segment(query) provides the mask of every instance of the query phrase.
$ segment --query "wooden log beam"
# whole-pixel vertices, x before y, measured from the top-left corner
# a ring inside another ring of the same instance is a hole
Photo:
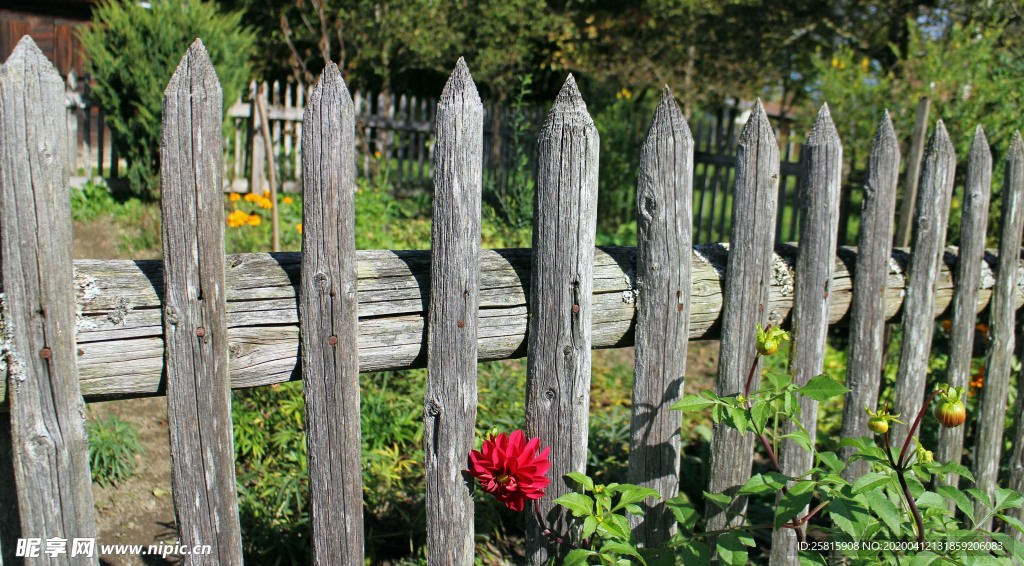
[[[159,295],[164,291],[161,260],[78,260],[74,261],[79,376],[86,401],[163,395],[163,343]],[[294,252],[227,255],[226,269],[231,385],[237,389],[301,379],[297,364],[298,344],[297,294],[301,254]],[[429,284],[430,251],[361,250],[357,252],[358,278],[360,372],[425,367],[426,349],[423,339],[423,319]],[[481,361],[525,357],[526,301],[530,278],[530,249],[503,249],[481,251],[479,357]],[[595,250],[593,347],[611,348],[633,346],[635,254],[633,247],[599,247]],[[727,245],[710,244],[694,246],[689,340],[717,339]],[[778,245],[769,301],[769,321],[777,325],[787,317],[792,305],[796,246]],[[829,323],[844,325],[851,305],[852,270],[857,258],[856,248],[840,247],[836,261]],[[886,288],[886,320],[894,319],[902,305],[908,256],[905,250],[894,250]],[[949,248],[935,285],[935,316],[946,317],[952,294],[951,266],[956,264],[956,248]],[[990,250],[982,267],[977,310],[981,312],[989,303],[998,257]],[[1024,304],[1024,261],[1018,260],[1017,289],[1013,301],[1015,310]],[[0,401],[6,401],[6,381],[0,383]],[[6,366],[0,366],[0,375],[6,374]]]

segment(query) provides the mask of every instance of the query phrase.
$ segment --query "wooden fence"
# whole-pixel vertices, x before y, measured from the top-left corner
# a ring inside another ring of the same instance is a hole
[[[540,506],[549,525],[564,525],[565,518],[551,502],[569,490],[561,475],[586,465],[591,349],[636,345],[629,480],[673,496],[678,493],[681,415],[667,409],[683,396],[687,340],[721,337],[718,395],[737,394],[754,353],[754,325],[791,323],[793,376],[800,385],[821,370],[828,325],[850,324],[850,352],[843,436],[868,434],[862,412],[878,392],[885,321],[901,317],[905,335],[898,378],[900,412],[909,415],[921,400],[934,320],[953,305],[950,383],[965,386],[976,314],[990,308],[988,356],[973,462],[978,488],[991,491],[997,482],[1021,490],[1024,395],[1018,395],[1011,478],[998,478],[1016,310],[1023,303],[1020,251],[1024,201],[1024,144],[1016,134],[1007,159],[999,256],[982,253],[992,160],[980,128],[969,159],[960,253],[942,246],[956,160],[941,121],[925,152],[912,252],[890,250],[899,152],[888,114],[876,134],[857,250],[836,247],[842,146],[824,106],[802,152],[800,247],[776,244],[773,236],[780,178],[780,148],[759,103],[738,138],[730,243],[692,246],[694,138],[667,87],[641,150],[637,247],[594,248],[598,147],[593,123],[571,75],[555,100],[538,138],[536,249],[479,250],[484,113],[468,70],[460,60],[437,105],[432,251],[354,250],[355,106],[336,67],[330,64],[308,96],[302,124],[304,213],[303,253],[225,255],[223,242],[221,89],[204,48],[198,40],[189,48],[165,91],[162,154],[163,261],[72,261],[63,84],[52,66],[27,36],[0,70],[0,263],[2,270],[2,399],[10,416],[0,420],[0,479],[16,490],[0,489],[0,556],[11,565],[17,537],[68,538],[96,536],[82,401],[167,395],[177,526],[182,545],[211,544],[212,556],[187,556],[186,564],[241,564],[242,554],[233,460],[229,390],[302,379],[305,387],[314,563],[362,564],[363,552],[358,371],[428,366],[424,411],[429,563],[473,564],[473,504],[462,476],[474,433],[477,361],[528,355],[527,432],[551,447],[551,485]],[[711,448],[709,492],[730,491],[750,477],[753,438],[716,425]],[[648,545],[666,540],[672,519],[664,507],[655,504],[634,531]],[[537,565],[554,552],[530,514],[527,543],[530,561]],[[794,564],[795,540],[786,528],[773,540],[772,564]],[[783,446],[782,464],[786,470],[807,470],[806,453]],[[709,530],[725,525],[725,515],[712,504],[706,514]],[[96,564],[96,558],[61,556],[46,563]],[[813,439],[816,407],[808,402],[802,414]]]

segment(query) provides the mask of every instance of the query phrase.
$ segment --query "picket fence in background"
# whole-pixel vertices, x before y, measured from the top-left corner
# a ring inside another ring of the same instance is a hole
[[[242,549],[235,486],[229,390],[301,378],[305,384],[313,548],[316,564],[362,564],[363,549],[358,372],[428,366],[424,411],[429,562],[433,564],[473,564],[473,503],[462,474],[473,439],[478,360],[528,356],[527,433],[551,448],[551,486],[539,505],[549,525],[564,526],[566,518],[551,501],[569,491],[561,477],[586,465],[591,348],[636,346],[629,480],[672,497],[678,493],[681,414],[667,409],[684,395],[688,340],[721,338],[717,394],[738,394],[754,353],[755,324],[791,324],[793,376],[799,385],[821,371],[828,325],[849,324],[851,347],[842,435],[867,435],[863,409],[879,391],[883,326],[900,312],[905,338],[897,379],[901,414],[912,414],[922,400],[933,322],[952,304],[951,384],[967,386],[962,356],[969,356],[977,312],[990,308],[990,344],[973,463],[979,489],[1024,488],[1024,395],[1018,395],[1011,477],[997,478],[1017,309],[1023,302],[1019,269],[1024,197],[1024,146],[1018,133],[1008,153],[999,254],[982,255],[992,162],[982,130],[969,157],[960,252],[943,247],[956,160],[941,122],[927,143],[911,252],[891,250],[895,193],[901,156],[887,114],[874,140],[857,249],[837,247],[842,146],[824,106],[801,152],[799,247],[776,243],[775,230],[782,168],[777,140],[759,103],[739,136],[731,183],[730,244],[693,245],[695,140],[669,89],[664,90],[641,153],[637,192],[638,246],[595,248],[598,143],[593,122],[571,75],[554,102],[537,139],[536,249],[480,250],[480,209],[486,114],[466,65],[460,60],[433,111],[436,135],[432,158],[434,198],[432,251],[356,250],[353,240],[357,107],[333,64],[306,95],[301,125],[305,253],[224,255],[222,90],[201,41],[188,48],[164,95],[162,162],[163,261],[72,261],[64,83],[30,38],[24,38],[0,71],[0,250],[3,342],[1,399],[10,415],[0,420],[0,479],[9,489],[0,490],[0,556],[11,565],[17,537],[95,537],[83,402],[150,395],[167,395],[177,525],[182,544],[210,544],[212,556],[188,556],[186,564],[242,564]],[[716,425],[711,446],[709,492],[733,490],[751,475],[753,437]],[[634,532],[649,545],[668,537],[671,513],[654,503]],[[531,564],[562,551],[540,535],[536,518],[529,514],[527,544]],[[794,564],[795,538],[786,528],[773,540],[773,564]],[[785,470],[805,470],[807,454],[784,443],[781,454]],[[724,526],[725,513],[709,504],[708,529]],[[808,402],[802,412],[813,438],[816,407]],[[97,564],[63,555],[52,563]]]

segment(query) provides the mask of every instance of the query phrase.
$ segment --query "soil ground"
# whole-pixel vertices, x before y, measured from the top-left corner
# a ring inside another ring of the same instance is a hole
[[[139,433],[144,452],[139,458],[135,475],[117,486],[102,487],[94,484],[99,545],[130,545],[173,544],[177,541],[171,484],[171,477],[166,402],[164,397],[156,397],[89,404],[89,419],[101,419],[113,416],[133,424]],[[74,255],[75,259],[114,259],[128,257],[119,251],[119,231],[103,220],[90,223],[73,223]],[[686,390],[697,391],[712,387],[718,359],[718,341],[689,343]],[[102,556],[100,563],[107,566],[161,566],[180,563],[173,557],[150,556],[143,554]],[[611,365],[632,365],[633,348],[595,351],[595,362]]]

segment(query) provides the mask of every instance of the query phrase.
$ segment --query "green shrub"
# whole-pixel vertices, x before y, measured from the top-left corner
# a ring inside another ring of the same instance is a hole
[[[250,67],[249,58],[254,40],[253,33],[239,25],[240,14],[219,12],[215,3],[203,3],[198,0],[155,0],[148,9],[134,2],[121,3],[115,0],[102,0],[93,10],[92,26],[82,28],[79,36],[90,63],[90,72],[95,80],[92,96],[106,115],[116,149],[129,162],[127,174],[134,195],[156,199],[159,195],[159,151],[161,136],[161,115],[163,91],[189,45],[197,38],[202,38],[222,84],[225,111],[249,79]]]
[[[89,420],[87,424],[89,441],[89,456],[93,480],[103,486],[116,485],[132,476],[136,468],[136,456],[144,451],[137,431],[132,424],[121,420],[114,415],[102,420]]]

